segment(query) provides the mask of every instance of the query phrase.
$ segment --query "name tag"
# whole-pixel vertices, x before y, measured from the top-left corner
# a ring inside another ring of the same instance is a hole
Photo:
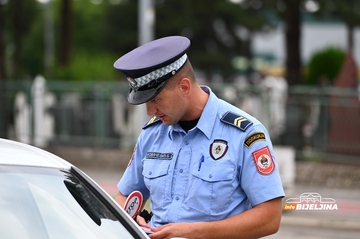
[[[171,160],[173,157],[173,153],[168,153],[152,152],[147,152],[146,157],[148,159],[154,159],[167,160]]]

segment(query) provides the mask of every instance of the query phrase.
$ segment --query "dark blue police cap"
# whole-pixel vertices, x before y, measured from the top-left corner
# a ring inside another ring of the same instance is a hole
[[[114,68],[124,73],[130,85],[130,90],[128,94],[128,99],[129,103],[136,105],[144,103],[154,98],[165,86],[168,80],[185,64],[187,57],[186,52],[190,46],[190,41],[188,38],[181,36],[170,36],[155,40],[140,46],[131,51],[120,58],[114,63]]]

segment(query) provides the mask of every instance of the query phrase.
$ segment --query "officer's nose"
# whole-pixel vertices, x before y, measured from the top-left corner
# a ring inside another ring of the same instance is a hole
[[[150,116],[155,115],[156,111],[156,107],[154,105],[151,101],[145,103],[146,105],[146,111],[148,116]]]

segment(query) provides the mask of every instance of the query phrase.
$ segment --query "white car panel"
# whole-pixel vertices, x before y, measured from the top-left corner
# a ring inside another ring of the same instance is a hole
[[[8,165],[12,165],[37,166],[44,167],[63,168],[67,169],[71,167],[71,164],[57,156],[39,148],[34,147],[26,144],[14,141],[4,139],[0,139],[0,152],[2,156],[0,159],[0,164]]]

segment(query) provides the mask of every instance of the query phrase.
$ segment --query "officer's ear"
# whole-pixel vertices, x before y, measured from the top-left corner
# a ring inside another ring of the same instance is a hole
[[[187,78],[183,78],[179,80],[178,85],[183,95],[188,95],[190,91],[191,87],[191,83],[189,79]]]

